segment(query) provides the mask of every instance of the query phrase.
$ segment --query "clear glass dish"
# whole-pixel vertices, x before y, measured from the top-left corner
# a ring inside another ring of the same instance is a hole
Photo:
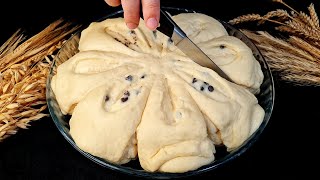
[[[265,116],[263,121],[259,128],[239,147],[231,152],[227,153],[223,150],[217,149],[216,159],[215,161],[196,170],[183,173],[153,173],[143,170],[140,165],[138,160],[134,160],[124,165],[117,165],[83,151],[75,144],[69,132],[69,124],[70,116],[66,116],[62,114],[50,85],[52,78],[56,71],[57,66],[64,62],[78,52],[78,45],[81,30],[73,35],[64,45],[55,57],[47,82],[46,97],[49,111],[54,122],[60,132],[71,145],[82,154],[94,162],[104,167],[130,175],[132,175],[158,179],[183,177],[192,176],[219,168],[222,165],[231,161],[245,152],[259,137],[267,125],[273,111],[274,99],[274,84],[272,75],[267,63],[262,55],[255,45],[242,33],[227,23],[221,21],[229,34],[238,38],[248,45],[247,46],[251,48],[255,57],[261,65],[262,71],[264,75],[264,79],[261,88],[260,93],[256,96],[260,104],[265,111]],[[166,7],[164,9],[173,15],[180,13],[192,13],[195,11],[191,10],[178,8]],[[107,18],[123,17],[123,11],[121,10],[108,15],[100,20],[103,20]]]

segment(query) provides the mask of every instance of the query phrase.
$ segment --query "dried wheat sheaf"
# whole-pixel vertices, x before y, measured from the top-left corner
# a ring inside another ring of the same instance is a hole
[[[308,14],[301,11],[297,11],[282,0],[274,0],[275,2],[280,3],[288,9],[279,9],[271,11],[264,15],[254,14],[243,15],[235,18],[229,21],[232,24],[253,23],[257,23],[258,26],[269,22],[275,25],[274,27],[275,31],[269,32],[266,30],[254,31],[247,29],[240,30],[245,33],[257,46],[265,57],[272,70],[277,73],[282,80],[298,85],[305,85],[320,86],[320,33],[319,20],[313,3],[310,4],[308,8]],[[277,36],[273,33],[281,34],[286,36]]]
[[[43,111],[47,108],[45,96],[46,81],[50,66],[54,55],[64,42],[66,37],[76,30],[79,26],[74,26],[69,23],[66,23],[61,19],[52,23],[43,30],[29,39],[19,30],[10,37],[0,48],[0,131],[0,142],[11,135],[16,134],[20,127],[21,128],[26,129],[31,121],[38,120],[48,115]]]

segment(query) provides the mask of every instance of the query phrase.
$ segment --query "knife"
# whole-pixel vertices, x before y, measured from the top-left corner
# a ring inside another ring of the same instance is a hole
[[[160,10],[160,26],[156,29],[168,36],[179,49],[196,63],[202,66],[207,67],[213,70],[219,75],[227,80],[231,82],[233,82],[210,58],[194,43],[188,38],[186,34],[173,20],[166,12],[161,9]]]

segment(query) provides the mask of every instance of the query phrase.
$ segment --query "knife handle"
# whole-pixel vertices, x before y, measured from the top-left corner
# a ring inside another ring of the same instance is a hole
[[[161,9],[160,10],[160,26],[156,29],[158,30],[164,34],[170,37],[171,38],[173,34],[174,30],[176,26],[176,24],[175,23],[167,13]]]

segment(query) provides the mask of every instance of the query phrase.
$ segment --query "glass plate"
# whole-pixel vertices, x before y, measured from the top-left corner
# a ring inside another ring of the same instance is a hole
[[[265,116],[261,125],[240,147],[228,153],[223,149],[217,148],[216,158],[215,161],[207,165],[200,167],[199,169],[183,173],[162,173],[156,172],[154,173],[143,170],[140,165],[138,160],[133,160],[126,164],[122,165],[117,165],[83,151],[76,145],[69,132],[69,121],[71,116],[63,115],[60,109],[50,85],[51,84],[51,80],[56,71],[57,66],[66,61],[78,52],[78,44],[81,33],[81,30],[74,34],[63,46],[57,54],[53,61],[50,73],[47,81],[46,98],[50,114],[59,131],[70,144],[83,155],[96,163],[104,167],[130,175],[161,179],[166,178],[174,178],[191,176],[213,170],[243,154],[257,140],[267,125],[272,113],[274,102],[274,84],[272,75],[267,63],[262,55],[255,45],[241,32],[226,22],[220,21],[224,26],[229,34],[229,35],[237,37],[250,47],[255,57],[260,63],[264,77],[263,83],[260,88],[260,93],[256,96],[261,106],[265,111]],[[162,7],[172,15],[180,13],[194,13],[195,11],[186,9],[167,7]],[[98,22],[107,18],[123,17],[123,11],[119,10],[102,18]]]

